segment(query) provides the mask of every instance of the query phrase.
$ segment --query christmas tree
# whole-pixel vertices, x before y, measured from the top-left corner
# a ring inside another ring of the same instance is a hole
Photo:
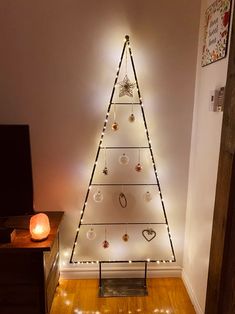
[[[112,91],[110,100],[105,119],[91,176],[80,217],[69,263],[129,262],[143,262],[170,263],[176,261],[169,225],[159,179],[144,111],[143,103],[139,87],[130,44],[129,36],[125,36],[125,40]]]

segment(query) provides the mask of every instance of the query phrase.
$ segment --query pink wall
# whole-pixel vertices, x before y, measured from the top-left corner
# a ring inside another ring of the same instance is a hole
[[[0,80],[0,123],[29,123],[31,128],[31,137],[35,194],[35,205],[37,210],[64,210],[66,214],[62,228],[63,266],[67,266],[69,252],[75,233],[76,224],[85,195],[94,160],[100,134],[108,103],[125,34],[130,34],[138,78],[144,101],[145,111],[153,147],[159,166],[159,173],[178,261],[177,265],[182,266],[182,259],[187,191],[191,128],[192,119],[199,12],[200,1],[140,1],[133,0],[109,1],[88,1],[65,0],[39,1],[23,0],[19,1],[1,0],[0,5]]]

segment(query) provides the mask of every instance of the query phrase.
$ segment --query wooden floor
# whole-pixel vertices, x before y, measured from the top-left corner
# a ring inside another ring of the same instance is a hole
[[[161,314],[194,314],[196,313],[187,294],[186,290],[181,279],[177,278],[157,278],[153,279],[148,279],[147,283],[148,287],[148,296],[142,297],[124,297],[102,298],[98,298],[98,280],[93,279],[87,280],[60,280],[60,284],[57,289],[50,314],[115,314],[133,314],[137,313],[144,314],[156,313]]]

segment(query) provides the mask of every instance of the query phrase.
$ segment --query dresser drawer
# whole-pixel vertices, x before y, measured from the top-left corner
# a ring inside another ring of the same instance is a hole
[[[49,314],[55,290],[58,283],[59,275],[59,225],[63,215],[61,212],[51,212],[48,216],[50,221],[51,231],[47,239],[38,242],[32,241],[28,230],[24,229],[21,230],[21,226],[28,227],[29,223],[29,216],[25,217],[15,217],[11,223],[13,225],[19,226],[16,233],[16,236],[13,242],[9,243],[0,244],[0,314]]]
[[[40,252],[23,251],[25,252],[7,250],[9,251],[0,252],[0,285],[7,285],[14,284],[12,285],[23,284],[37,284],[38,282],[42,282],[43,275],[44,273],[42,265],[43,261],[43,253],[39,251]]]
[[[48,276],[52,268],[56,258],[58,254],[59,248],[59,243],[58,234],[57,234],[54,241],[53,245],[50,252],[44,252],[44,267],[45,277],[45,281],[47,281]]]
[[[4,305],[15,305],[20,306],[27,305],[38,306],[40,303],[39,294],[40,296],[40,288],[38,285],[20,284],[16,285],[6,284],[4,286],[0,284],[0,308]]]
[[[48,314],[50,311],[55,291],[58,284],[60,272],[59,274],[59,255],[57,255],[57,257],[49,274],[47,280],[46,286],[47,304]]]

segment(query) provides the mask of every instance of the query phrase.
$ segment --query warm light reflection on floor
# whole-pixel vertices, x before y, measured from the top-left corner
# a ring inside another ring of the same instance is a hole
[[[83,311],[75,308],[74,310],[73,310],[75,314],[103,314],[99,311]],[[164,314],[173,313],[173,312],[169,310],[159,309],[155,309],[154,308],[153,313],[162,313]],[[145,312],[140,309],[136,309],[136,310],[129,311],[127,312],[128,314],[141,313],[147,313]],[[111,310],[107,310],[109,309],[102,311],[105,313],[111,313]],[[118,313],[124,313],[124,310],[120,309],[119,308]]]
[[[176,313],[189,314],[195,314],[195,312],[180,278],[170,278],[166,279],[160,278],[158,279],[148,279],[148,296],[142,297],[120,297],[98,298],[98,280],[61,280],[60,285],[57,289],[50,314],[62,314],[66,313],[77,314],[139,314],[137,313],[144,314],[172,314]]]

